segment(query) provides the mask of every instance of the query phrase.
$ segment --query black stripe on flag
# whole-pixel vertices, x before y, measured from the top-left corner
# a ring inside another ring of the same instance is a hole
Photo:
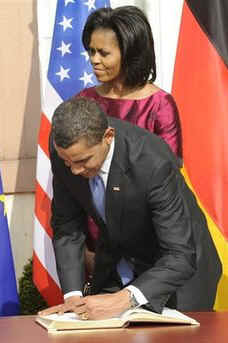
[[[223,60],[228,68],[228,0],[186,0],[186,2],[199,24]]]

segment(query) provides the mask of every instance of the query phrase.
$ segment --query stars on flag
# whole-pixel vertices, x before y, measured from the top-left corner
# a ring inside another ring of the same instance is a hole
[[[60,67],[60,71],[55,74],[58,75],[59,75],[61,83],[65,78],[70,78],[69,74],[68,74],[70,70],[70,68],[64,69],[61,65]]]
[[[63,30],[64,32],[69,28],[73,29],[72,25],[71,24],[71,23],[73,19],[74,18],[67,18],[64,16],[63,15],[63,19],[60,23],[59,21],[59,25],[63,26]]]
[[[84,4],[88,6],[88,10],[90,11],[92,9],[96,10],[94,9],[96,9],[95,4],[95,0],[88,0],[88,1],[84,3]]]
[[[75,3],[75,1],[73,0],[65,0],[65,7],[70,3]]]
[[[109,0],[58,0],[57,3],[55,25],[53,34],[52,45],[48,71],[48,80],[52,86],[63,100],[65,100],[81,91],[83,87],[94,86],[97,82],[96,78],[93,73],[88,52],[84,50],[81,37],[85,22],[89,14],[96,9],[110,4]]]
[[[88,86],[86,85],[90,83],[93,84],[93,83],[92,79],[93,75],[92,73],[88,74],[86,73],[88,72],[84,71],[84,75],[78,79],[84,82],[84,87]]]
[[[70,42],[69,44],[65,44],[65,43],[63,40],[61,43],[61,46],[57,48],[57,50],[61,51],[62,57],[67,53],[71,54],[72,53],[70,49],[70,48],[72,44]]]
[[[81,55],[85,57],[86,62],[90,61],[89,60],[89,55],[87,51],[83,51],[85,52],[81,52]]]
[[[0,196],[0,202],[4,203],[3,204],[4,212],[4,217],[6,214],[5,200],[5,196],[6,195],[2,194]]]

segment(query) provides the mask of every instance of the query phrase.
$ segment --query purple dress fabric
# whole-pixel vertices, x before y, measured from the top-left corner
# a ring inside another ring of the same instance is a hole
[[[83,90],[77,96],[85,96],[93,99],[100,104],[107,115],[128,121],[138,126],[146,129],[156,134],[165,140],[169,145],[172,150],[177,156],[181,157],[181,135],[179,119],[177,107],[173,98],[171,95],[163,90],[159,90],[154,94],[144,98],[136,100],[126,99],[115,99],[104,97],[98,94],[95,87],[91,87]]]
[[[139,100],[121,99],[114,99],[102,96],[97,93],[95,87],[91,87],[81,91],[81,92],[75,96],[85,96],[93,99],[100,104],[106,114],[116,118],[128,121],[138,126],[156,134],[165,140],[169,145],[173,152],[179,157],[181,157],[181,133],[179,121],[179,117],[177,107],[173,98],[170,94],[162,90],[159,90],[154,94]],[[94,250],[94,242],[98,238],[99,230],[90,216],[88,219],[88,225],[91,238],[87,243]]]

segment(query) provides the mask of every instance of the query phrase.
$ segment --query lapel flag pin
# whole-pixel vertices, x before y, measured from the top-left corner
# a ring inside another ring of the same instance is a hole
[[[120,188],[118,186],[114,186],[113,189],[113,191],[120,191]]]

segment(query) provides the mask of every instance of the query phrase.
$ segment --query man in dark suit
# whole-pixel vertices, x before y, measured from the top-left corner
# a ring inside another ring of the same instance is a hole
[[[131,124],[107,117],[95,102],[85,98],[73,98],[61,104],[54,113],[50,141],[50,153],[53,175],[52,225],[54,233],[53,242],[56,258],[57,270],[65,300],[64,304],[45,310],[43,314],[73,310],[84,319],[100,319],[114,316],[130,307],[142,305],[155,312],[161,312],[164,306],[168,306],[187,311],[212,309],[215,298],[217,285],[221,272],[221,265],[204,217],[196,202],[194,196],[187,186],[179,170],[178,162],[166,143],[156,136]],[[84,248],[87,235],[87,220],[88,214],[94,219],[100,230],[96,248],[95,263],[92,285],[92,295],[82,297],[85,278]],[[90,183],[97,174],[101,177],[105,191],[105,212],[103,219],[92,198]]]

